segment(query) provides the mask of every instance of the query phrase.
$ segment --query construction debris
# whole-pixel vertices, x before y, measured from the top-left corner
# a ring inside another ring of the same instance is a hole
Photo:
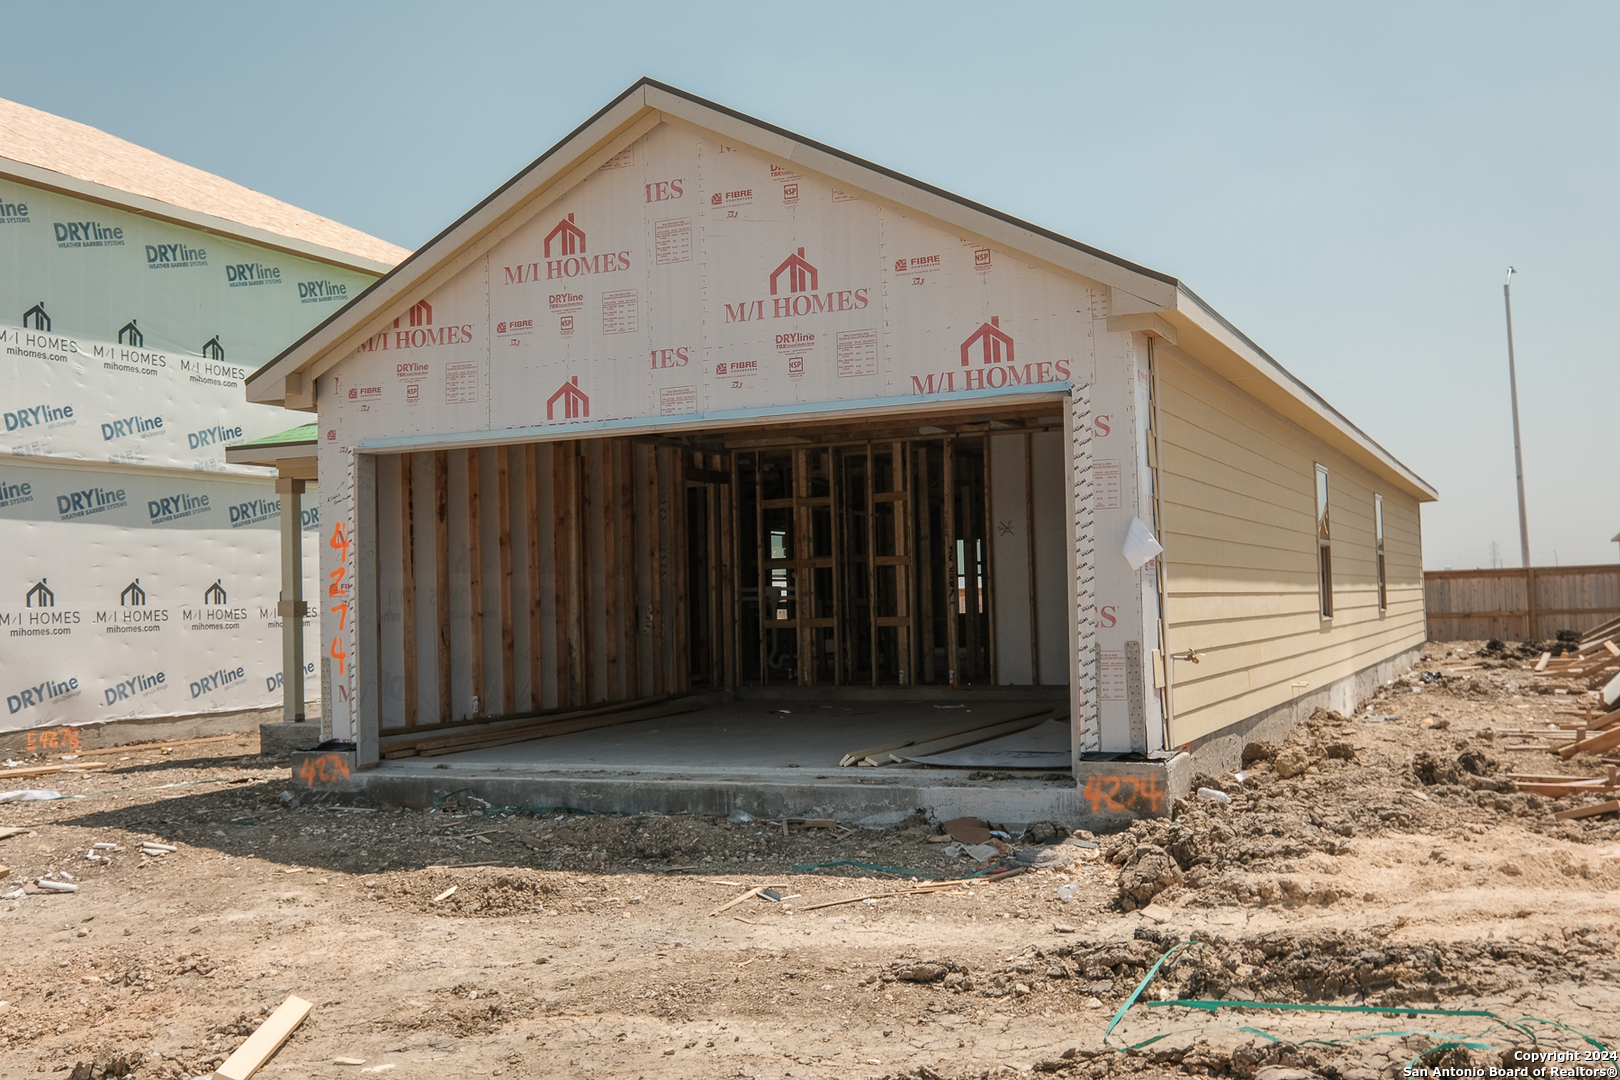
[[[702,705],[692,700],[673,700],[666,695],[582,710],[571,709],[476,725],[454,724],[424,725],[406,734],[387,736],[380,740],[380,754],[385,760],[413,756],[432,757],[601,728],[695,711]]]
[[[212,1073],[212,1080],[249,1080],[278,1050],[304,1020],[313,1007],[312,1003],[296,996],[289,996],[251,1036]]]
[[[840,760],[840,766],[881,766],[902,762],[902,758],[891,752],[908,748],[911,756],[944,752],[1036,726],[1046,721],[1053,712],[1051,705],[1037,710],[999,719],[986,717],[971,723],[906,739],[885,743],[846,753]]]

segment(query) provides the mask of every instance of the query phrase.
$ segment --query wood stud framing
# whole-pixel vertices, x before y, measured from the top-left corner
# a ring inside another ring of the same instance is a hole
[[[989,439],[983,437],[984,483],[960,457],[977,434],[709,453],[650,438],[606,438],[402,454],[397,469],[378,474],[399,484],[400,510],[383,525],[400,552],[400,713],[380,717],[383,732],[398,732],[689,692],[695,679],[717,689],[738,687],[744,677],[745,593],[758,593],[758,678],[768,682],[772,633],[793,632],[799,683],[962,683],[981,678],[986,646],[993,679],[995,639],[980,643],[990,587],[978,570],[990,558]],[[769,456],[791,464],[791,486],[767,501],[764,463]],[[1026,486],[1024,513],[1034,640],[1033,503]],[[767,597],[783,569],[793,617],[780,621]],[[427,589],[433,589],[434,642],[425,656],[419,628]],[[772,559],[769,521],[789,530],[787,559]],[[740,515],[750,514],[759,556],[742,557]],[[957,555],[957,541],[983,528],[984,550]],[[417,491],[432,500],[431,534],[424,532]],[[451,519],[464,516],[464,535],[452,550]],[[1022,444],[1025,475],[1031,474],[1031,439]],[[753,456],[752,473],[738,471],[742,454]],[[944,642],[937,642],[940,606],[944,605]],[[453,629],[452,611],[465,612],[464,627]],[[744,567],[758,564],[757,579],[744,581]]]

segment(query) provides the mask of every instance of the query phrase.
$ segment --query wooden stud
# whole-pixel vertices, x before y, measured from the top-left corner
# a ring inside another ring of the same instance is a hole
[[[596,704],[606,700],[598,688],[595,659],[598,608],[593,595],[594,564],[600,560],[600,549],[591,544],[593,480],[601,470],[592,468],[591,444],[576,440],[576,470],[574,480],[577,510],[573,518],[574,531],[571,538],[573,606],[579,635],[578,671],[585,703]],[[597,460],[601,457],[598,446]]]
[[[724,576],[721,558],[723,539],[718,535],[720,494],[716,484],[707,483],[703,485],[706,518],[704,532],[707,543],[707,585],[708,597],[706,650],[709,661],[709,684],[712,690],[723,685],[724,644],[723,631],[725,612],[722,589]]]
[[[768,635],[775,611],[767,611],[767,594],[770,578],[768,559],[771,550],[764,523],[763,467],[765,458],[763,452],[756,452],[754,456],[756,532],[756,543],[759,549],[757,564],[759,569],[758,591],[759,603],[759,658],[760,686],[766,685],[769,679],[768,658]]]
[[[620,591],[621,580],[620,563],[622,558],[618,525],[617,486],[620,439],[599,439],[602,516],[601,550],[603,565],[603,590],[602,605],[606,684],[599,698],[605,701],[620,700],[620,665],[622,638]]]
[[[619,485],[618,494],[620,533],[619,546],[623,577],[623,600],[624,606],[623,631],[624,647],[621,655],[624,671],[624,699],[638,698],[641,692],[640,634],[642,605],[640,601],[636,535],[637,522],[634,477],[634,448],[628,440],[619,440],[616,455],[619,465]]]
[[[849,555],[843,531],[847,528],[847,516],[843,501],[845,490],[842,452],[834,446],[827,449],[830,503],[830,525],[832,532],[832,551],[834,562],[832,577],[832,604],[834,659],[832,667],[834,686],[842,686],[847,680],[846,662],[847,628],[845,623],[848,598],[846,575],[843,570]]]
[[[878,685],[879,679],[878,644],[878,606],[876,566],[875,521],[875,459],[873,446],[869,441],[865,446],[866,469],[865,482],[865,562],[867,581],[867,610],[870,633],[869,659],[872,686]]]
[[[647,475],[649,566],[649,646],[652,659],[653,693],[658,696],[666,692],[668,684],[664,646],[663,597],[668,574],[667,513],[661,494],[661,463],[667,451],[654,445],[646,447]]]
[[[897,629],[897,649],[903,666],[899,674],[899,684],[909,686],[916,682],[916,644],[915,607],[912,601],[915,557],[910,508],[916,502],[912,483],[910,445],[902,440],[893,444],[892,463],[896,488],[904,497],[894,509],[895,553],[902,560],[896,564],[896,580],[897,614],[908,621]]]
[[[931,685],[936,681],[934,612],[935,596],[933,573],[931,475],[928,443],[917,445],[915,453],[917,460],[917,478],[913,489],[921,494],[913,500],[917,526],[916,556],[920,625],[921,669],[923,683]]]
[[[685,469],[689,462],[687,450],[676,451],[669,481],[673,501],[671,549],[677,557],[674,576],[674,591],[675,667],[673,689],[678,693],[689,691],[691,666],[689,608],[690,535],[688,525],[688,503]]]
[[[806,504],[809,494],[809,476],[810,450],[800,448],[793,450],[792,527],[792,549],[789,570],[794,598],[793,619],[798,666],[798,683],[802,686],[813,685],[815,680],[811,631],[806,625],[809,606],[813,601],[813,587],[807,574],[811,528],[809,524],[810,509]]]
[[[416,604],[414,501],[413,472],[414,455],[410,453],[400,454],[402,635],[403,639],[402,695],[405,727],[414,727],[419,723],[418,703],[417,611]]]
[[[988,434],[983,439],[983,502],[984,506],[983,575],[981,588],[985,617],[988,660],[987,680],[992,685],[999,685],[993,582],[995,524],[992,508],[991,478],[992,474],[992,443]]]
[[[942,515],[942,538],[945,549],[944,565],[946,577],[946,651],[947,685],[952,689],[959,689],[959,609],[961,605],[958,593],[959,568],[956,549],[955,474],[955,438],[949,437],[943,440]]]
[[[577,685],[572,678],[573,666],[570,653],[578,646],[573,634],[568,585],[570,574],[568,511],[572,501],[572,491],[567,479],[572,460],[570,441],[558,441],[551,445],[552,464],[553,582],[557,707],[577,704]]]
[[[529,635],[530,710],[538,710],[544,707],[543,680],[542,592],[540,587],[541,561],[539,494],[538,447],[530,442],[523,447],[524,489],[527,514],[525,529],[527,564],[527,599]]]
[[[959,570],[959,579],[963,585],[962,606],[965,610],[963,619],[966,657],[962,667],[969,680],[977,680],[982,674],[980,663],[982,652],[981,614],[983,579],[980,570],[982,559],[982,543],[975,543],[980,517],[976,512],[974,497],[975,487],[971,475],[964,475],[958,479],[962,505],[958,525],[961,530],[963,566]]]
[[[449,612],[450,567],[448,489],[448,451],[441,450],[433,453],[434,467],[434,497],[435,511],[434,534],[437,637],[436,670],[438,693],[438,722],[449,722],[453,719],[451,630]]]
[[[722,467],[729,477],[721,494],[723,588],[725,599],[725,631],[722,653],[724,662],[723,681],[726,689],[734,689],[740,686],[741,563],[737,522],[740,514],[740,500],[735,455],[727,454],[722,457]]]
[[[1032,684],[1041,685],[1037,578],[1033,478],[1033,434],[1025,434],[1023,441],[1024,479],[1024,527],[1027,555],[1028,609],[1030,639]]]
[[[503,716],[516,713],[515,685],[514,583],[513,579],[510,486],[510,446],[502,445],[496,449],[497,480],[498,538],[502,688],[501,693],[501,709]]]
[[[482,572],[481,483],[480,449],[474,448],[466,450],[468,506],[468,546],[469,562],[471,666],[474,707],[472,716],[484,716],[489,714],[485,680],[483,581]]]

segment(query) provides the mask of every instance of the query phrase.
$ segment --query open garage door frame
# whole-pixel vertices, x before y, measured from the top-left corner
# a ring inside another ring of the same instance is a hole
[[[459,723],[705,689],[728,690],[745,684],[736,453],[771,447],[843,447],[912,444],[904,452],[952,439],[1020,433],[1001,417],[1040,418],[1039,428],[1061,443],[1067,480],[1059,496],[1068,597],[1066,667],[1074,752],[1096,747],[1097,659],[1094,645],[1089,394],[1077,386],[1070,391],[894,403],[866,409],[810,410],[782,417],[714,417],[660,425],[589,424],[563,433],[551,429],[433,440],[388,439],[356,449],[356,703],[361,764],[377,760],[377,738],[387,730]],[[898,684],[918,681],[923,634],[910,607],[867,620],[908,630],[906,670]],[[915,535],[896,539],[907,547],[859,567],[872,588],[882,560],[899,575],[918,573],[904,556],[919,554]],[[962,510],[982,517],[978,565],[989,567],[995,533],[986,497]],[[988,574],[971,609],[984,615],[974,633],[994,633]],[[680,560],[694,514],[716,540]],[[694,655],[687,615],[709,619],[706,655]],[[772,577],[770,565],[758,567],[752,610],[760,620]],[[767,672],[764,622],[748,644],[761,655],[751,674]],[[923,474],[949,483],[950,453],[925,465]],[[457,597],[450,588],[451,559],[461,559],[466,591]],[[844,666],[848,681],[878,680],[878,667]],[[793,644],[801,665],[818,639],[799,634]],[[969,585],[968,567],[954,566],[952,585]],[[837,643],[834,666],[847,664],[850,643]],[[866,551],[875,550],[871,514],[864,521]],[[879,649],[875,637],[861,643],[870,662]],[[874,462],[871,448],[848,456]],[[961,624],[947,618],[938,638]],[[994,655],[980,640],[978,656]]]

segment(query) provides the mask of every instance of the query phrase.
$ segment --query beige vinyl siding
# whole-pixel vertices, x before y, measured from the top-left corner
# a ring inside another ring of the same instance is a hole
[[[1184,743],[1321,687],[1421,643],[1425,637],[1418,501],[1184,356],[1166,348],[1158,359],[1162,452],[1161,470],[1168,650],[1197,650],[1201,663],[1175,662],[1173,743]],[[1319,463],[1328,468],[1333,559],[1334,618],[1321,618],[1318,591],[1315,467]],[[1379,612],[1373,494],[1384,495],[1387,610]]]

